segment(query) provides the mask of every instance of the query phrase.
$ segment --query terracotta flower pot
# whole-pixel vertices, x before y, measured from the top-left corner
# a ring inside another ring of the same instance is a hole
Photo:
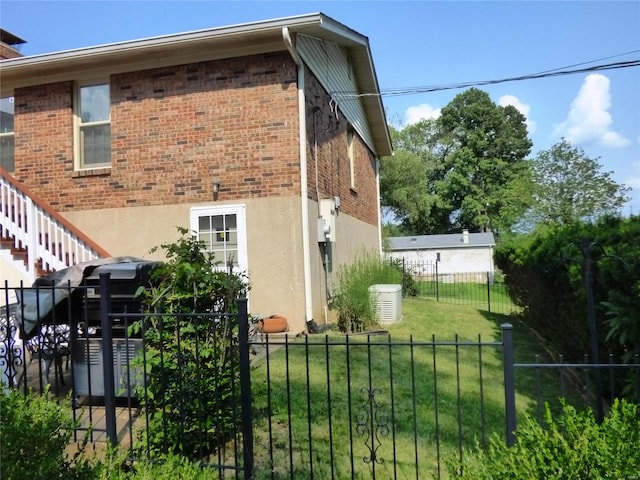
[[[276,315],[271,316],[258,321],[258,330],[262,333],[270,334],[271,333],[279,333],[284,332],[288,330],[288,323],[285,317],[280,316]]]

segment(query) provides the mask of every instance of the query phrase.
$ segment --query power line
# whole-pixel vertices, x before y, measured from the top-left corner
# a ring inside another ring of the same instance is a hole
[[[336,98],[349,98],[369,96],[396,96],[411,95],[478,86],[491,85],[510,82],[555,77],[574,74],[618,69],[634,67],[640,66],[640,59],[591,66],[583,68],[571,68],[573,67],[592,63],[597,60],[577,64],[567,67],[562,67],[555,69],[532,74],[493,80],[486,80],[439,85],[384,89],[380,89],[380,93],[371,93],[355,94],[348,92],[332,92]],[[640,50],[636,50],[628,53],[636,53]]]
[[[634,54],[640,52],[640,50],[633,50],[631,51],[609,56],[591,60],[579,63],[553,69],[537,73],[546,73],[580,66],[611,59],[614,58]]]
[[[581,73],[627,68],[636,66],[640,66],[640,60],[627,61],[576,69],[552,71],[494,80],[488,80],[446,85],[425,87],[418,87],[411,89],[392,89],[381,91],[381,95],[386,96],[391,96],[406,95],[446,90],[464,88],[475,86],[491,85],[496,84],[516,81],[520,81],[544,78],[548,78]]]

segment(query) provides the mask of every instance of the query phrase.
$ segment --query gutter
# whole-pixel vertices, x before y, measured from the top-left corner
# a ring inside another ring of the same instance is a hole
[[[311,272],[309,226],[309,207],[307,177],[306,120],[304,85],[304,65],[294,47],[288,27],[282,27],[282,34],[285,46],[291,55],[298,68],[297,76],[298,90],[299,141],[300,148],[301,202],[302,237],[305,310],[305,325],[313,319],[311,277]]]

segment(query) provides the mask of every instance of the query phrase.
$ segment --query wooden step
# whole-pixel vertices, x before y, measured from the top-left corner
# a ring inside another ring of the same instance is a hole
[[[4,238],[0,238],[0,247],[9,249],[10,253],[14,258],[15,260],[19,261],[21,260],[26,267],[29,262],[29,258],[28,253],[25,248],[14,247],[14,240],[10,238],[6,238],[2,237]],[[44,269],[42,259],[34,263],[36,277],[41,277],[51,273],[53,273],[53,271],[45,268]]]

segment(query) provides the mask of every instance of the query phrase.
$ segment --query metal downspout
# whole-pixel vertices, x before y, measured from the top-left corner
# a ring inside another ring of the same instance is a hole
[[[297,66],[298,102],[299,130],[300,160],[301,189],[300,193],[301,199],[303,258],[305,309],[305,324],[313,319],[311,277],[310,245],[309,230],[309,208],[308,193],[307,170],[307,149],[305,95],[304,90],[304,66],[295,48],[291,39],[290,33],[287,27],[283,27],[282,32],[284,44],[291,55]]]
[[[376,158],[376,164],[375,162],[376,172],[376,194],[378,217],[378,248],[381,256],[383,254],[382,229],[382,219],[381,204],[380,181],[380,158]]]

